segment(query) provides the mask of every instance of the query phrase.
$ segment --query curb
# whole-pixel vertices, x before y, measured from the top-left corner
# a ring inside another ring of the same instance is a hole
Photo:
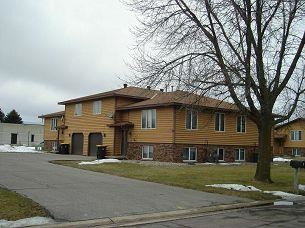
[[[68,228],[91,227],[101,226],[106,227],[116,227],[133,226],[143,224],[153,223],[166,221],[196,217],[199,217],[206,213],[213,212],[229,210],[255,207],[260,206],[264,206],[272,204],[275,201],[267,200],[265,201],[254,201],[246,203],[241,203],[221,205],[212,206],[196,208],[180,210],[154,213],[137,215],[132,215],[116,217],[89,220],[70,222],[58,223],[41,226],[39,227],[50,228]]]

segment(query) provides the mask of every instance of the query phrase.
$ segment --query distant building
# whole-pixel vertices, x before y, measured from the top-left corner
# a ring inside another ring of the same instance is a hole
[[[61,112],[57,112],[39,116],[40,119],[41,117],[44,121],[44,150],[47,151],[58,151],[58,145],[64,142],[64,129],[65,131],[64,120],[65,113],[66,112],[62,111]]]
[[[274,147],[273,145],[274,152],[273,150],[274,155],[280,156],[285,155],[290,156],[288,155],[297,156],[305,156],[305,142],[303,134],[304,134],[305,130],[305,118],[298,118],[281,125],[280,125],[275,128],[274,139]]]
[[[43,142],[43,136],[44,126],[40,124],[20,124],[4,123],[0,123],[0,144],[22,145],[27,146],[35,146],[42,142]]]

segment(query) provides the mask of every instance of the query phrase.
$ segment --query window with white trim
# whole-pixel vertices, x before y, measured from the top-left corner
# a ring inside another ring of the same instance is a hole
[[[51,131],[56,131],[57,123],[57,118],[52,118],[51,121]]]
[[[298,148],[293,148],[292,151],[292,155],[295,156],[301,156],[301,150]]]
[[[156,109],[150,109],[148,110],[142,110],[142,128],[145,129],[152,129],[156,128]]]
[[[98,100],[100,101],[94,101],[93,104],[93,113],[94,115],[98,115],[101,114],[102,105],[102,101]]]
[[[225,122],[224,117],[225,117],[224,113],[216,113],[215,116],[215,131],[223,131],[221,132],[225,131]]]
[[[244,116],[238,116],[237,119],[237,124],[236,128],[238,133],[244,133],[246,130],[246,117]]]
[[[241,148],[237,149],[235,151],[235,160],[238,161],[245,161],[245,149]]]
[[[224,161],[224,158],[225,152],[223,148],[217,148],[216,152],[217,150],[217,153],[219,162],[220,161]]]
[[[82,103],[77,103],[79,104],[75,104],[75,108],[74,115],[77,116],[81,116],[82,114]]]
[[[186,129],[197,129],[198,116],[198,112],[190,109],[187,109],[186,112]]]
[[[142,159],[145,160],[152,160],[153,158],[153,146],[149,145],[144,145],[146,146],[142,146]]]
[[[51,145],[52,149],[52,151],[57,151],[58,149],[58,141],[52,141]]]
[[[195,147],[189,147],[187,148],[183,148],[183,160],[184,162],[197,161],[197,148]]]
[[[300,130],[292,130],[291,133],[291,141],[302,141],[302,131]]]

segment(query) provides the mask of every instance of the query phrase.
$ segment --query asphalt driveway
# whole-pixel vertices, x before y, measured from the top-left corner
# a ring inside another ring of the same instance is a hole
[[[68,167],[61,166],[49,163],[50,160],[85,160],[89,157],[67,155],[45,154],[15,153],[0,153],[0,185],[7,188],[22,194],[32,199],[48,209],[55,219],[66,221],[74,221],[137,214],[186,209],[205,206],[221,204],[228,204],[238,202],[245,202],[248,200],[235,197],[207,193],[159,184],[135,180]]]

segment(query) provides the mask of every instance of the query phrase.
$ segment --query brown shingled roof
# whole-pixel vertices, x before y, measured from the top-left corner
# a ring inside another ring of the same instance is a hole
[[[59,111],[61,112],[56,112],[52,113],[39,116],[37,117],[40,118],[47,118],[56,117],[60,117],[65,115],[65,111]]]
[[[142,100],[148,99],[155,95],[156,93],[160,93],[160,91],[147,89],[136,87],[125,87],[127,88],[123,88],[110,91],[96,94],[88,96],[86,96],[60,102],[58,104],[62,105],[80,102],[85,101],[94,100],[109,97],[125,97],[137,99]]]
[[[143,108],[176,105],[193,105],[206,108],[217,109],[238,111],[238,108],[234,104],[219,100],[207,97],[200,96],[196,94],[178,90],[173,92],[164,92],[158,93],[149,99],[129,105],[117,108],[117,110],[125,110]]]

